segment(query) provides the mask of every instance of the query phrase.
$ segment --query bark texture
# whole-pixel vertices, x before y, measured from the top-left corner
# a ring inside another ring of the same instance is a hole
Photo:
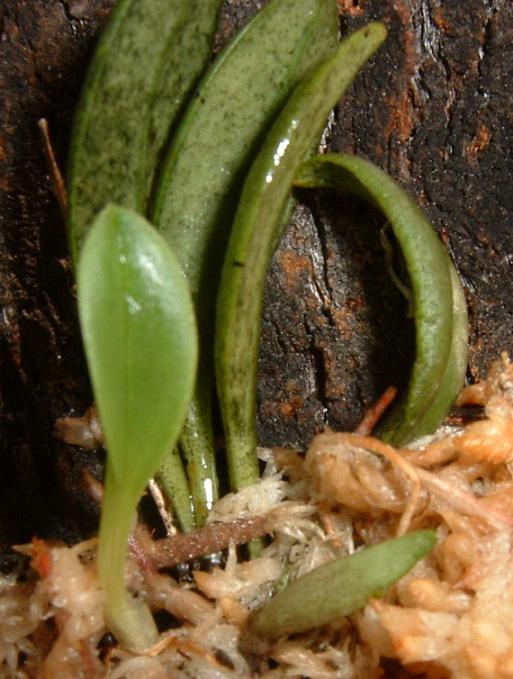
[[[100,473],[101,456],[67,446],[54,439],[53,428],[56,417],[82,413],[92,401],[80,344],[64,226],[52,190],[37,124],[39,117],[47,117],[60,164],[64,167],[73,112],[93,43],[115,0],[4,0],[0,7],[0,219],[1,359],[0,542],[27,540],[34,533],[72,539],[95,528],[96,510],[82,489],[82,468]],[[499,352],[513,346],[513,281],[510,273],[513,260],[513,151],[513,3],[500,0],[339,0],[342,35],[373,19],[384,19],[390,31],[388,40],[336,112],[327,140],[331,149],[353,152],[372,160],[402,182],[418,200],[448,246],[465,284],[471,323],[470,379],[477,379]],[[273,261],[267,286],[260,368],[259,431],[262,444],[304,446],[312,434],[326,427],[352,429],[364,411],[389,384],[404,384],[412,358],[412,335],[402,298],[390,282],[378,236],[379,216],[359,201],[328,195],[306,194]],[[221,17],[216,50],[264,3],[253,0],[227,0]]]

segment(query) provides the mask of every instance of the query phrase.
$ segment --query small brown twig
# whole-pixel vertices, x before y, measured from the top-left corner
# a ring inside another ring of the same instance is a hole
[[[255,516],[228,522],[218,522],[207,525],[191,533],[178,533],[173,525],[174,533],[165,538],[153,540],[144,527],[139,524],[129,538],[129,551],[145,572],[150,572],[156,569],[167,568],[226,549],[232,543],[236,545],[242,545],[273,531],[269,517],[263,516]],[[100,504],[103,497],[103,485],[85,471],[84,478],[87,492]]]
[[[58,202],[64,221],[67,221],[68,205],[68,197],[63,176],[58,165],[50,137],[48,123],[45,118],[38,119],[38,126],[42,135],[44,151],[54,192]]]
[[[267,520],[265,516],[255,516],[228,522],[220,522],[207,525],[191,533],[179,533],[170,537],[157,540],[151,540],[148,535],[137,533],[137,540],[155,569],[171,567],[227,548],[230,544],[241,545],[263,536],[269,531],[267,527]]]
[[[369,436],[383,415],[386,410],[397,396],[397,388],[393,386],[389,386],[379,398],[377,402],[367,411],[354,433],[358,435],[365,436]]]

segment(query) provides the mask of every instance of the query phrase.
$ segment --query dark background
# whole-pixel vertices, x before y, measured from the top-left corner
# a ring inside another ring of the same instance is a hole
[[[81,414],[92,402],[79,337],[64,225],[53,194],[36,120],[47,117],[59,162],[64,168],[73,112],[95,38],[113,6],[113,0],[0,0],[0,380],[0,545],[27,540],[34,534],[72,540],[95,529],[96,509],[82,489],[82,468],[101,473],[101,455],[63,445],[53,435],[54,420],[62,415]],[[452,253],[466,288],[471,327],[469,379],[483,377],[488,363],[513,344],[512,314],[513,210],[513,4],[508,0],[339,0],[342,34],[372,19],[384,19],[390,31],[389,39],[339,108],[329,137],[329,147],[368,157],[403,183],[425,210]],[[326,427],[353,429],[365,410],[389,384],[404,384],[411,361],[412,338],[403,300],[389,281],[378,237],[378,217],[362,203],[335,196],[308,194],[274,258],[267,285],[260,371],[259,431],[262,444],[305,446],[312,434]],[[227,0],[221,19],[216,50],[264,3],[252,0]]]

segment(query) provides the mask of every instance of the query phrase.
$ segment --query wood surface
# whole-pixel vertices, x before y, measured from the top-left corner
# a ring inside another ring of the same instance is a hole
[[[95,530],[98,511],[83,489],[83,468],[101,476],[102,455],[63,445],[53,434],[55,418],[83,412],[92,402],[80,342],[64,224],[52,189],[37,121],[47,117],[59,164],[65,168],[72,116],[93,44],[115,0],[3,0],[0,4],[0,276],[2,315],[0,321],[0,545],[27,540],[34,534],[72,540]],[[417,199],[449,248],[465,285],[471,326],[469,380],[482,377],[490,361],[513,346],[513,51],[513,4],[508,0],[339,0],[342,35],[372,19],[385,20],[390,37],[338,109],[328,135],[328,148],[366,156],[399,180]],[[404,300],[391,283],[379,239],[380,217],[361,202],[343,197],[305,193],[274,259],[267,285],[260,366],[259,434],[262,444],[305,446],[312,434],[325,428],[352,429],[387,385],[404,385],[412,359],[412,329]],[[217,51],[262,3],[254,0],[227,0],[221,17],[216,44]]]

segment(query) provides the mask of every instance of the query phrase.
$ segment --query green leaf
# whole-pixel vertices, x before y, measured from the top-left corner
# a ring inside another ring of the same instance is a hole
[[[214,380],[213,335],[217,291],[226,246],[244,176],[257,147],[292,89],[306,72],[329,54],[337,40],[337,6],[335,0],[276,0],[259,12],[219,56],[200,84],[196,96],[186,112],[163,166],[158,185],[152,219],[183,265],[195,301],[201,339],[200,366],[195,394],[180,441],[181,450],[186,460],[195,506],[197,520],[201,525],[218,494],[212,427],[211,398]]]
[[[391,177],[370,162],[360,158],[344,154],[326,154],[304,164],[295,181],[296,186],[330,188],[356,194],[374,204],[387,219],[403,255],[412,288],[416,336],[416,352],[407,391],[380,429],[381,437],[395,445],[402,445],[422,435],[432,433],[448,413],[463,383],[466,371],[468,335],[465,299],[458,276],[445,249],[432,226],[412,199]]]
[[[353,613],[364,607],[370,598],[383,596],[388,588],[414,567],[436,544],[436,532],[423,529],[367,548],[350,556],[337,559],[313,570],[289,584],[260,609],[251,615],[248,625],[249,633],[274,639],[287,634],[297,633],[326,624]]]
[[[128,533],[136,506],[146,484],[176,442],[193,389],[197,358],[197,337],[192,303],[185,279],[175,258],[159,235],[144,219],[127,209],[110,205],[96,218],[84,246],[77,270],[80,320],[84,345],[95,397],[106,440],[107,456],[105,495],[100,528],[99,571],[107,596],[106,613],[107,620],[120,642],[132,648],[149,645],[155,633],[146,614],[146,623],[141,626],[142,606],[133,602],[124,590],[124,566]]]
[[[417,421],[415,427],[415,435],[408,438],[416,438],[424,433],[429,434],[435,431],[449,413],[459,392],[463,386],[468,364],[468,315],[465,297],[461,282],[453,263],[449,262],[452,290],[452,336],[449,355],[443,377],[440,382],[436,393],[421,417]],[[406,443],[406,437],[402,440],[395,436],[392,426],[392,420],[386,420],[382,430],[382,437],[386,440],[390,440],[393,444],[397,440],[398,444]]]
[[[178,446],[175,446],[172,451],[167,454],[156,476],[158,483],[168,502],[170,502],[176,521],[180,529],[185,532],[193,531],[196,525],[193,502],[183,461]]]
[[[358,72],[386,38],[386,29],[381,23],[371,23],[348,37],[325,61],[306,76],[293,93],[271,129],[246,179],[226,254],[218,297],[215,353],[217,386],[225,430],[231,487],[236,490],[255,482],[258,477],[258,464],[256,456],[256,388],[263,294],[267,270],[275,247],[283,231],[293,182],[299,167],[312,152],[319,139],[329,114]]]
[[[69,213],[68,231],[72,255],[76,261],[85,236],[97,212],[109,202],[115,202],[142,212],[146,210],[153,177],[159,158],[168,136],[192,90],[210,58],[211,41],[216,28],[220,0],[119,0],[101,36],[88,71],[74,123],[68,169]]]

